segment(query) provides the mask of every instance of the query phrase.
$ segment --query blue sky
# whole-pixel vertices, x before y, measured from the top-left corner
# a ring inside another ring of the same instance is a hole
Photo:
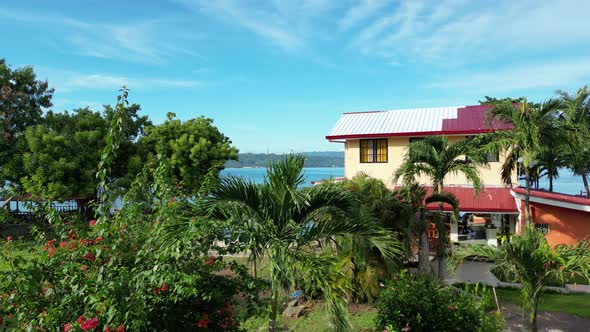
[[[59,111],[85,106],[100,110],[100,104],[113,104],[119,86],[126,84],[131,89],[130,100],[141,104],[144,111],[157,123],[162,122],[167,112],[175,112],[181,120],[203,115],[211,118],[242,152],[281,152],[343,149],[338,143],[328,143],[324,139],[342,112],[474,104],[485,96],[525,96],[534,100],[547,99],[557,89],[572,90],[590,82],[590,45],[588,41],[590,1],[483,1],[449,0],[427,1],[349,0],[277,0],[259,1],[237,0],[122,1],[50,1],[4,0],[0,5],[0,30],[4,32],[1,54],[13,66],[33,65],[38,74],[56,89],[53,109]]]

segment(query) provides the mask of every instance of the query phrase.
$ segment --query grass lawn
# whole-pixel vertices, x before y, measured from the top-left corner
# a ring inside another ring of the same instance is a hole
[[[36,257],[41,254],[42,248],[38,245],[31,242],[23,241],[19,241],[17,240],[10,243],[3,241],[0,242],[0,253],[3,253],[0,257],[0,271],[4,271],[10,269],[9,262],[2,256],[9,256],[12,258],[20,257],[26,260],[30,260]]]
[[[302,316],[296,319],[292,319],[280,318],[280,325],[288,327],[289,330],[309,332],[317,332],[332,331],[329,325],[329,320],[323,307],[320,305],[313,307]],[[364,308],[360,310],[354,310],[355,312],[350,314],[351,321],[354,331],[374,331],[376,313],[375,309],[369,308]],[[267,318],[263,317],[253,317],[240,325],[247,331],[256,331],[267,326],[268,322]]]
[[[571,314],[586,318],[590,318],[590,294],[578,293],[567,294],[545,293],[539,308],[542,311],[551,311]],[[504,301],[508,301],[521,306],[520,294],[520,290],[516,289],[498,288],[496,290],[499,300]]]

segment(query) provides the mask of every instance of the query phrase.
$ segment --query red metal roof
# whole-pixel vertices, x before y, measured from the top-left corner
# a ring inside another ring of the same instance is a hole
[[[590,198],[585,197],[552,192],[530,189],[530,197],[535,197],[558,201],[575,204],[585,205],[590,206]],[[525,195],[525,188],[521,187],[513,188],[514,193],[521,195]]]
[[[514,198],[511,194],[511,188],[501,187],[486,187],[475,196],[474,193],[474,189],[471,187],[449,186],[445,186],[444,191],[454,194],[459,203],[459,208],[461,212],[493,212],[514,213],[518,213],[517,205]],[[437,203],[427,205],[427,208],[431,210],[436,210],[440,208]],[[444,211],[452,211],[451,205],[445,204],[443,205]],[[432,193],[432,187],[425,187],[428,194]]]
[[[484,133],[496,130],[505,130],[510,128],[508,124],[497,122],[488,125],[485,120],[485,113],[492,105],[476,105],[469,106],[411,109],[398,110],[344,113],[326,139],[368,138],[373,137],[406,136],[451,135],[470,135]]]

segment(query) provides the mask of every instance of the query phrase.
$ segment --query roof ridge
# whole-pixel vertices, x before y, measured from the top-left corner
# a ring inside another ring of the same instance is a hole
[[[480,105],[458,105],[454,106],[446,106],[428,107],[406,108],[393,109],[385,110],[378,110],[360,111],[344,112],[341,114],[356,114],[377,113],[391,112],[400,111],[410,111],[429,110],[452,109],[457,109],[461,108],[477,106],[482,106]]]

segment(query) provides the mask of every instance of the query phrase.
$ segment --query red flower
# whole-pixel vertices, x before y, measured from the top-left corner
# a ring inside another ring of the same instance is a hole
[[[406,323],[405,327],[401,330],[404,332],[406,332],[410,331],[410,328],[409,323]]]
[[[83,242],[86,246],[87,245],[91,242],[86,238],[83,240]]]
[[[85,265],[83,265],[81,268],[82,271],[85,271],[89,268]]]
[[[65,249],[67,244],[66,242],[62,241],[59,243],[59,247],[63,249]]]
[[[117,332],[125,332],[125,330],[124,326],[120,325],[117,329]]]
[[[208,260],[204,263],[207,265],[211,265],[209,266],[213,265],[215,260],[213,256],[209,256]]]
[[[64,331],[66,332],[70,331],[70,323],[65,323],[64,326]]]
[[[158,295],[160,293],[160,289],[156,288],[153,288],[152,290],[152,294],[154,295]]]
[[[102,237],[98,237],[91,242],[94,244],[96,244],[102,241],[103,239]]]
[[[86,320],[84,316],[79,316],[79,319],[78,317],[77,321],[79,324],[83,324],[85,321]]]
[[[109,326],[105,326],[104,331],[105,332],[112,332]]]
[[[55,248],[54,247],[50,247],[52,248],[49,248],[49,257],[52,257],[55,252]]]
[[[94,254],[90,251],[87,252],[87,253],[82,256],[92,262],[96,261],[94,260],[96,259]]]
[[[89,319],[80,324],[81,329],[85,331],[88,331],[93,329],[97,327],[98,325],[98,318],[94,317],[94,318]]]
[[[160,290],[163,292],[167,292],[168,288],[167,284],[165,283],[161,286]]]
[[[74,240],[76,235],[76,234],[75,230],[71,230],[68,234],[68,238],[71,240]]]
[[[203,318],[197,323],[197,327],[202,328],[207,328],[209,323],[208,315],[206,313]]]
[[[91,227],[95,225],[96,225],[97,221],[96,223],[96,220],[90,220],[89,223],[89,227]]]
[[[8,242],[12,241],[12,237],[11,236],[7,236],[6,239]]]

